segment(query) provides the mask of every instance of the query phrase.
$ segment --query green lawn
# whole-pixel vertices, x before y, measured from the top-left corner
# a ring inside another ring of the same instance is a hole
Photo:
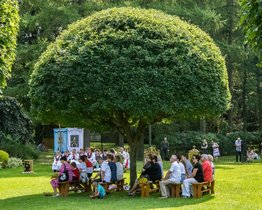
[[[199,199],[185,199],[181,198],[159,199],[159,193],[155,193],[149,198],[142,199],[138,196],[134,197],[128,197],[126,192],[116,192],[110,193],[104,200],[90,200],[86,193],[78,194],[71,193],[67,198],[56,198],[43,196],[42,193],[51,191],[51,187],[49,183],[51,174],[50,165],[42,164],[39,161],[34,163],[34,168],[35,174],[21,174],[22,168],[12,169],[4,169],[0,170],[0,210],[12,210],[16,209],[20,210],[24,209],[29,210],[58,209],[63,210],[103,209],[107,210],[112,209],[133,209],[156,209],[160,210],[167,209],[180,209],[187,210],[208,209],[212,210],[231,209],[251,209],[253,210],[262,209],[261,199],[262,197],[262,162],[243,164],[226,163],[220,162],[216,164],[216,178],[215,195],[207,195]],[[164,165],[166,169],[170,165],[166,161]]]

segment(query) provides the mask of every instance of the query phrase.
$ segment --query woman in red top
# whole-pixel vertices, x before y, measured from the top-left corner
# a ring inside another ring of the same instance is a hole
[[[75,162],[73,162],[71,163],[73,174],[74,172],[73,181],[79,181],[80,177],[79,169],[77,167]]]
[[[92,177],[93,169],[93,165],[91,161],[86,157],[88,156],[84,156],[87,169],[87,175],[89,179]]]
[[[204,154],[201,155],[202,167],[204,175],[204,181],[209,182],[213,181],[212,180],[212,168],[211,164],[208,160],[208,155]]]

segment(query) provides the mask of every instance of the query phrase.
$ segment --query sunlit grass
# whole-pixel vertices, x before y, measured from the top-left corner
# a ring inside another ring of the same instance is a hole
[[[115,192],[111,193],[103,200],[90,200],[87,193],[78,194],[72,193],[66,198],[56,198],[43,196],[42,192],[51,192],[52,189],[49,183],[51,174],[51,163],[48,165],[37,162],[34,163],[34,174],[22,174],[22,167],[15,169],[4,169],[0,170],[0,209],[6,210],[21,209],[35,209],[39,210],[60,209],[71,209],[75,210],[92,209],[124,209],[155,209],[162,210],[167,209],[196,210],[208,209],[212,210],[231,209],[251,209],[253,210],[262,209],[261,201],[262,193],[262,180],[261,175],[262,167],[262,163],[236,164],[232,162],[228,163],[219,161],[216,165],[216,178],[215,195],[208,195],[198,199],[184,199],[180,198],[172,199],[159,199],[160,193],[151,194],[150,198],[142,199],[138,196],[132,197],[128,197],[126,192]],[[170,163],[164,162],[164,168],[167,169]],[[141,168],[143,162],[138,162],[138,168]],[[125,176],[130,176],[127,172]]]

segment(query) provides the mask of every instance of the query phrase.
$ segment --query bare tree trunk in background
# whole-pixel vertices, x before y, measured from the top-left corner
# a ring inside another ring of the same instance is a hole
[[[243,74],[244,72],[243,79],[242,95],[242,101],[243,107],[242,111],[243,123],[243,130],[246,131],[247,129],[247,86],[246,88],[247,82],[247,71],[245,67],[244,66],[243,72],[244,70]]]
[[[201,119],[200,120],[200,132],[205,133],[206,133],[206,122],[205,117]]]
[[[227,0],[228,18],[228,44],[231,45],[233,40],[233,17],[234,13],[233,10],[234,4],[234,0]],[[232,96],[232,100],[234,95],[233,90],[233,65],[231,56],[228,53],[226,61],[227,64],[228,78],[230,92]],[[228,122],[230,129],[231,131],[233,127],[233,108],[235,107],[231,107],[228,111]],[[231,102],[232,104],[232,101]]]
[[[152,127],[153,126],[149,125],[149,147],[153,146],[152,145]]]
[[[119,134],[119,145],[120,147],[124,147],[124,137],[120,132]]]
[[[257,92],[258,108],[258,124],[259,122],[258,129],[260,131],[262,131],[262,69],[260,68],[258,68],[257,71]],[[260,56],[261,57],[262,57],[262,55]],[[261,58],[259,59],[261,60]]]
[[[86,127],[84,130],[84,145],[85,149],[86,147],[90,147],[90,129],[89,131]]]

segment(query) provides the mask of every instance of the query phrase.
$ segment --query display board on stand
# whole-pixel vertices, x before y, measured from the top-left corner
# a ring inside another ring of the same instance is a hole
[[[68,150],[71,151],[75,148],[78,152],[82,147],[83,149],[83,136],[84,130],[80,128],[57,128],[55,129],[54,130],[54,152],[59,151],[63,153],[64,152]]]

